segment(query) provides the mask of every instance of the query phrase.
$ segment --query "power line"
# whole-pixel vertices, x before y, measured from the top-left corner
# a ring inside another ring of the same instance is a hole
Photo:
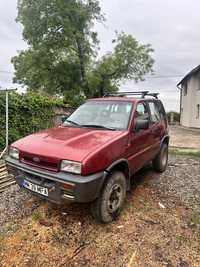
[[[158,79],[173,78],[178,78],[183,77],[186,75],[184,74],[179,74],[175,75],[158,75],[144,76],[146,79]],[[13,76],[14,72],[4,70],[0,70],[0,73],[8,74],[12,74]]]
[[[178,75],[161,75],[155,76],[157,75],[153,76],[154,75],[150,76],[145,76],[145,78],[159,78],[157,79],[164,78],[177,78],[186,76],[184,75],[180,75],[182,74]]]
[[[9,74],[14,74],[14,72],[7,71],[3,70],[0,70],[0,73]]]

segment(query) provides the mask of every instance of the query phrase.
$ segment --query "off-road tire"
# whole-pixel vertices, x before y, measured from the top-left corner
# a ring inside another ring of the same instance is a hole
[[[155,171],[160,172],[161,172],[161,173],[165,171],[168,165],[168,145],[164,143],[161,148],[159,153],[155,158],[152,163],[153,163],[153,167]]]
[[[126,195],[126,180],[125,176],[122,172],[118,171],[113,171],[115,172],[111,173],[105,183],[100,195],[98,199],[97,199],[91,204],[91,208],[92,214],[95,220],[100,223],[108,223],[112,221],[118,217],[123,207]],[[115,199],[116,197],[117,199],[119,194],[120,196],[118,202]],[[116,201],[117,202],[114,202],[115,206],[110,204],[114,201]],[[116,208],[116,210],[111,208],[114,207]],[[115,194],[116,196],[112,195]]]

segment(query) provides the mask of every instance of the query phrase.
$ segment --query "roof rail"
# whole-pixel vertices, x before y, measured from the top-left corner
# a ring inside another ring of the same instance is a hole
[[[147,96],[151,96],[157,99],[158,99],[158,97],[159,93],[148,93]]]
[[[145,98],[145,96],[151,96],[157,99],[158,99],[158,97],[159,93],[151,93],[148,91],[131,91],[133,92],[129,91],[131,92],[117,92],[112,94],[108,94],[110,93],[104,95],[104,97],[112,96],[117,97],[117,96],[119,97],[123,97],[129,95],[141,95],[141,98]]]

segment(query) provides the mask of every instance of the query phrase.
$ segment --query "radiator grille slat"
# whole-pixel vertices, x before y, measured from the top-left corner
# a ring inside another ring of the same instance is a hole
[[[20,159],[20,161],[26,164],[28,164],[37,167],[57,172],[59,169],[59,162],[54,159],[50,159],[43,156],[40,156],[27,153],[23,152],[21,152]]]

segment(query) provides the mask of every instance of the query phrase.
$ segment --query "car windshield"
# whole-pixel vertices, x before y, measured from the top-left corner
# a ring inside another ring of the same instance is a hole
[[[93,127],[112,130],[123,130],[127,129],[130,115],[132,108],[132,102],[112,101],[104,101],[89,101],[81,106],[65,121],[63,125],[66,126],[71,125],[85,127]]]

